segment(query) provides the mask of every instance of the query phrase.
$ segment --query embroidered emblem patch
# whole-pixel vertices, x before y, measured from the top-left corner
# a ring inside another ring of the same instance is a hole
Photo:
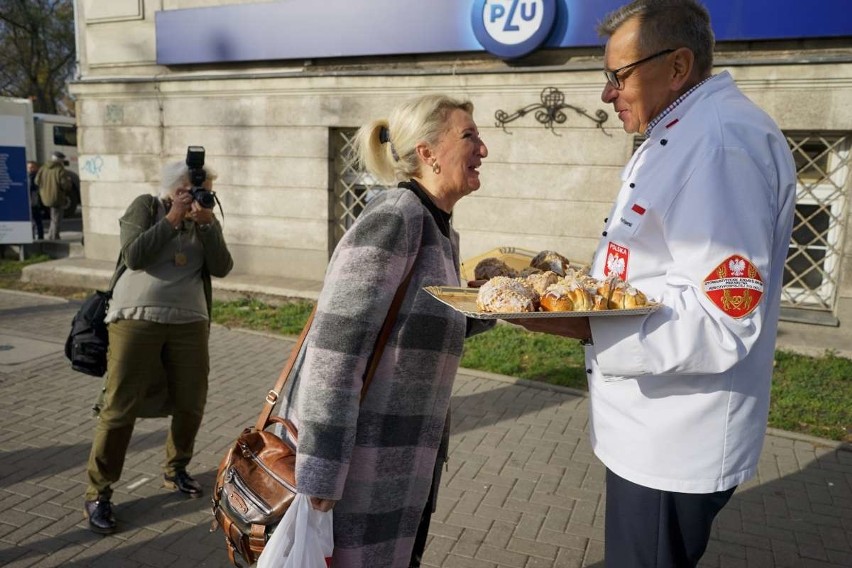
[[[738,255],[732,255],[726,259],[711,272],[705,279],[703,283],[704,292],[711,301],[725,313],[734,318],[740,318],[749,314],[758,306],[764,290],[764,284],[761,276],[756,267],[747,259]]]
[[[629,256],[629,249],[609,241],[608,246],[606,260],[603,272],[605,276],[616,275],[623,280],[627,280],[627,272]]]

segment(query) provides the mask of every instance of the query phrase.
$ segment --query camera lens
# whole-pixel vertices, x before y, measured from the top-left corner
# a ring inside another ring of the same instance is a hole
[[[215,196],[214,192],[198,188],[193,188],[190,192],[194,200],[198,202],[201,207],[209,209],[213,209],[215,206]]]

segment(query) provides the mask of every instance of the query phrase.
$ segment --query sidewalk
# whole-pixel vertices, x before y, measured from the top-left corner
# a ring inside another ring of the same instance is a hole
[[[160,489],[160,468],[168,420],[139,420],[114,499],[121,531],[107,538],[88,532],[82,514],[85,468],[93,427],[89,409],[100,387],[100,380],[72,371],[61,350],[77,304],[37,295],[0,291],[0,563],[12,567],[46,566],[160,567],[229,566],[221,532],[210,533],[209,498],[190,500]],[[449,470],[445,475],[425,560],[431,568],[526,568],[603,566],[603,468],[590,451],[587,428],[588,401],[583,393],[462,369],[458,375],[452,400],[454,420]],[[852,567],[852,452],[832,442],[772,431],[767,438],[757,478],[741,487],[718,519],[701,568],[760,567]],[[207,409],[191,471],[209,489],[224,451],[242,428],[253,422],[292,345],[292,340],[214,326],[211,336],[211,376]]]

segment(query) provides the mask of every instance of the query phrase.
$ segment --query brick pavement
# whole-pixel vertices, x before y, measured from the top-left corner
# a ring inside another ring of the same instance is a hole
[[[71,371],[60,350],[77,305],[43,297],[0,291],[0,565],[13,567],[84,566],[123,567],[228,566],[220,532],[209,533],[209,499],[190,500],[160,489],[160,469],[167,419],[139,420],[114,499],[122,531],[107,538],[88,532],[82,516],[84,472],[93,426],[89,410],[100,386],[100,380]],[[451,453],[427,550],[426,564],[433,568],[526,568],[603,566],[603,468],[590,451],[587,429],[587,399],[580,393],[462,369],[458,375],[453,401],[454,422]],[[741,487],[718,519],[701,568],[768,567],[852,567],[852,450],[824,441],[771,431],[762,456],[758,478]],[[214,326],[211,338],[211,384],[207,410],[191,471],[209,489],[220,457],[241,428],[253,421],[290,348],[290,340]],[[33,356],[14,358],[16,350]]]

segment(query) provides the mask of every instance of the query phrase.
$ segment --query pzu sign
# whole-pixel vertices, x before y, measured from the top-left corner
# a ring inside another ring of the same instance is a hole
[[[556,0],[475,0],[471,15],[474,32],[481,45],[488,51],[499,57],[509,59],[523,56],[535,50],[546,40],[552,29],[556,13]]]

